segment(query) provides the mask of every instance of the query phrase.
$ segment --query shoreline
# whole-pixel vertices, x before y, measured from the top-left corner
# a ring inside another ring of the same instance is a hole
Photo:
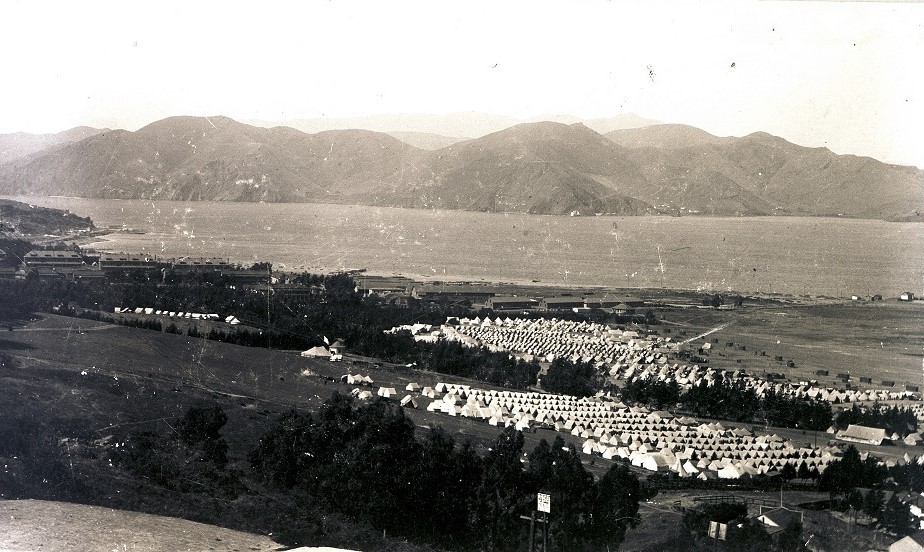
[[[427,286],[435,282],[555,290],[582,290],[659,297],[676,294],[688,296],[737,295],[791,303],[848,302],[854,294],[864,299],[880,294],[888,298],[918,287],[924,265],[910,253],[892,254],[901,242],[923,236],[924,226],[915,224],[895,233],[879,223],[865,228],[852,247],[830,239],[834,236],[853,235],[852,226],[822,224],[818,217],[774,217],[778,223],[768,224],[766,216],[758,219],[697,216],[695,223],[683,223],[694,217],[556,217],[548,216],[489,214],[441,211],[439,217],[426,210],[396,209],[400,216],[361,206],[342,206],[342,213],[308,202],[293,210],[291,204],[251,205],[242,210],[241,203],[198,202],[159,202],[155,210],[149,202],[37,196],[28,199],[50,207],[67,208],[95,217],[103,229],[92,234],[53,239],[104,252],[154,255],[158,258],[219,258],[246,266],[259,261],[270,261],[279,272],[327,274],[365,268],[367,276],[406,278]],[[258,214],[279,214],[272,228],[253,219]],[[112,226],[118,223],[147,233],[137,236]],[[619,220],[620,235],[614,238],[608,220]],[[196,210],[172,209],[182,203]],[[860,239],[864,235],[881,236],[876,239]],[[480,224],[489,233],[479,236]],[[881,251],[870,256],[863,251]]]
[[[559,293],[574,292],[608,293],[630,296],[636,295],[645,300],[660,297],[680,299],[684,297],[703,297],[715,295],[730,296],[738,295],[755,300],[782,303],[792,306],[840,303],[851,303],[850,299],[819,295],[800,296],[788,294],[730,290],[723,291],[676,287],[618,287],[590,284],[585,285],[521,279],[506,279],[490,280],[458,274],[443,274],[438,277],[425,274],[416,274],[411,272],[356,269],[347,269],[340,267],[315,267],[300,269],[276,268],[276,261],[262,258],[259,262],[271,262],[274,266],[274,272],[290,275],[308,274],[350,274],[354,279],[366,277],[401,280],[410,280],[413,284],[455,286],[477,286],[537,290],[553,290]],[[93,252],[143,254],[139,251],[115,251],[104,246],[112,241],[105,237],[119,233],[116,231],[106,231],[98,235],[83,237],[72,242]],[[254,261],[229,258],[230,262],[246,267]],[[171,259],[180,257],[165,257]]]

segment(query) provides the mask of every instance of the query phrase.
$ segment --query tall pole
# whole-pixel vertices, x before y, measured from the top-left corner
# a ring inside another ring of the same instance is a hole
[[[543,511],[543,541],[542,552],[548,552],[548,514]]]
[[[536,513],[534,510],[531,515],[530,527],[529,540],[529,552],[535,552],[534,542],[535,540],[535,531]]]

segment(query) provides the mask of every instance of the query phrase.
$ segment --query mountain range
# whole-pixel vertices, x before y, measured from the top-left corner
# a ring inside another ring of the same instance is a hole
[[[870,158],[835,154],[824,148],[806,148],[760,131],[743,137],[718,137],[691,126],[658,123],[627,129],[628,124],[602,134],[586,124],[569,120],[519,123],[469,140],[399,129],[390,134],[369,130],[327,130],[308,134],[292,127],[256,127],[220,117],[170,117],[134,131],[81,129],[29,140],[30,135],[0,135],[0,195],[60,195],[101,198],[335,203],[549,214],[649,214],[741,216],[784,214],[915,220],[924,207],[924,171],[911,167],[885,164]],[[606,131],[606,119],[593,124]]]

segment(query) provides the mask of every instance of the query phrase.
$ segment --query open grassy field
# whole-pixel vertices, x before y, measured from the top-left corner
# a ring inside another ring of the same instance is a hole
[[[895,381],[896,389],[903,390],[905,383],[922,386],[922,354],[924,350],[924,302],[903,303],[896,301],[749,307],[733,310],[683,309],[658,312],[665,322],[660,330],[671,329],[670,335],[681,341],[729,322],[728,326],[692,344],[700,344],[707,340],[718,340],[710,357],[710,366],[732,370],[743,368],[754,375],[766,372],[784,373],[792,381],[815,379],[827,385],[844,384],[835,377],[840,373],[850,373],[852,384],[858,384],[860,377],[871,377],[874,386],[880,387],[882,380]],[[816,370],[828,370],[829,377],[816,376]],[[786,366],[788,359],[795,363],[794,369]],[[784,362],[775,360],[780,355]]]

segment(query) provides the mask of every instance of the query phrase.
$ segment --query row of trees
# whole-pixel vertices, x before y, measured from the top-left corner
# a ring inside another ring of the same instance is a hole
[[[918,430],[918,421],[914,412],[907,408],[901,408],[897,406],[887,406],[876,403],[869,407],[861,407],[855,404],[849,409],[843,410],[836,415],[834,422],[835,428],[844,429],[851,424],[857,424],[875,427],[883,428],[890,434],[896,433],[901,436],[905,436]]]
[[[527,537],[527,525],[518,517],[533,512],[538,490],[552,494],[551,538],[556,550],[587,550],[618,546],[628,528],[638,523],[638,501],[644,497],[638,480],[625,466],[615,465],[597,482],[584,468],[576,452],[558,438],[551,444],[544,440],[528,455],[524,454],[524,437],[510,427],[493,442],[482,457],[468,441],[459,444],[443,429],[429,430],[420,441],[414,438],[415,428],[402,409],[381,399],[361,405],[349,397],[336,394],[315,414],[289,413],[281,417],[263,437],[250,457],[254,472],[282,491],[319,500],[332,509],[389,532],[455,549],[517,550]]]
[[[796,428],[819,431],[828,429],[832,422],[832,411],[829,403],[820,400],[791,397],[770,391],[761,396],[742,382],[722,378],[710,385],[704,381],[684,392],[676,382],[666,382],[653,378],[629,380],[621,390],[623,400],[659,408],[664,408],[676,405],[699,416],[749,423],[764,423],[779,427]]]

